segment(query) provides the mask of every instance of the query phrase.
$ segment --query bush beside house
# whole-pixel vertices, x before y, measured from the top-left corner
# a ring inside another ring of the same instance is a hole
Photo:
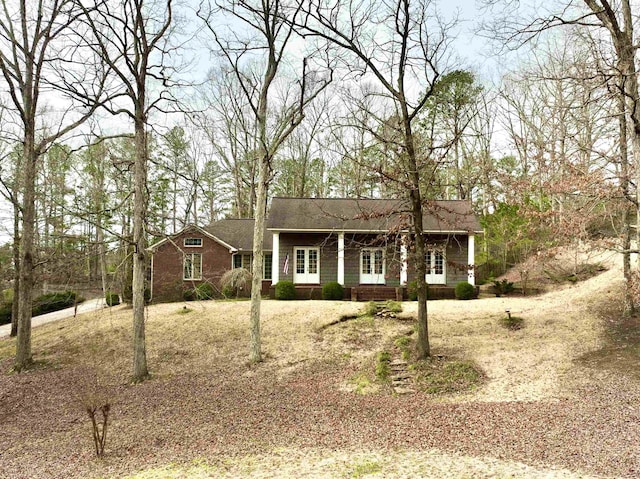
[[[292,300],[296,299],[296,291],[294,283],[290,281],[279,281],[275,286],[275,298],[279,300]]]

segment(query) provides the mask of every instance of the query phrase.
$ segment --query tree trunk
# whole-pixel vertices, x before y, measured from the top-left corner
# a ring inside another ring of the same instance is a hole
[[[423,233],[422,216],[422,206],[419,190],[411,190],[410,195],[412,206],[412,210],[414,225],[414,234],[416,263],[416,276],[418,299],[418,315],[417,319],[418,329],[417,352],[418,359],[425,359],[430,356],[430,349],[428,325],[427,295],[426,270],[426,252],[425,241]]]
[[[96,238],[98,245],[98,259],[100,271],[101,280],[103,295],[106,299],[106,294],[109,289],[107,282],[106,248],[104,238],[104,234],[102,224],[102,217],[99,213],[98,223],[96,227]]]
[[[269,158],[265,152],[265,157],[261,161],[259,167],[259,174],[256,197],[255,219],[253,237],[253,253],[251,301],[250,322],[251,331],[250,340],[250,362],[255,363],[262,361],[261,348],[260,319],[263,253],[264,230],[265,224],[265,216],[267,201],[267,190],[268,186],[267,175]]]
[[[430,348],[428,326],[428,317],[427,302],[428,286],[426,282],[426,271],[427,273],[425,238],[423,232],[423,208],[420,187],[420,175],[411,124],[406,101],[402,101],[401,106],[403,117],[404,143],[407,157],[410,189],[409,196],[412,212],[415,254],[416,276],[418,303],[418,315],[417,320],[418,326],[417,355],[418,359],[425,359],[430,356]],[[404,91],[401,86],[400,91]]]
[[[133,307],[133,381],[138,382],[142,381],[148,377],[146,353],[145,326],[145,300],[144,296],[146,269],[146,244],[147,176],[146,134],[144,121],[137,118],[135,126],[134,208],[133,229],[133,241],[134,245],[133,264],[132,299]]]
[[[20,245],[21,241],[20,236],[20,210],[17,193],[17,187],[14,187],[13,196],[14,222],[13,245],[14,278],[13,285],[13,296],[11,322],[11,329],[10,336],[13,337],[17,336],[19,319],[20,284]],[[18,173],[16,171],[16,178]],[[15,180],[17,184],[17,177]]]
[[[25,125],[23,177],[24,182],[23,199],[22,234],[20,246],[20,296],[18,302],[18,323],[15,366],[15,371],[21,371],[32,365],[31,340],[32,300],[34,281],[34,255],[35,211],[36,165],[38,157],[35,148],[35,123]]]
[[[631,267],[631,229],[630,225],[631,207],[624,208],[623,229],[623,272],[625,280],[624,303],[624,315],[631,315],[635,313],[635,308],[632,290],[633,290]],[[630,205],[632,200],[629,189],[630,178],[629,174],[628,151],[627,122],[624,96],[621,91],[618,96],[620,112],[619,118],[620,146],[620,165],[621,187],[625,199]]]

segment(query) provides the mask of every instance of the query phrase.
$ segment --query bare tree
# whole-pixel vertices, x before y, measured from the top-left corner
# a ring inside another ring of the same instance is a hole
[[[393,156],[395,165],[383,175],[392,178],[402,185],[397,189],[406,191],[412,226],[418,296],[418,331],[417,352],[419,359],[430,356],[427,309],[426,260],[426,246],[423,227],[423,213],[425,209],[425,173],[434,171],[433,157],[421,149],[415,133],[418,116],[434,92],[434,87],[444,71],[449,40],[447,34],[452,25],[444,22],[437,16],[434,3],[428,0],[400,0],[379,3],[363,0],[337,1],[311,0],[304,3],[304,13],[299,24],[306,35],[318,37],[339,48],[347,54],[345,63],[353,72],[374,78],[381,89],[371,89],[369,94],[387,107],[391,115],[378,116],[382,141],[387,145],[387,155]]]
[[[11,103],[19,118],[19,137],[22,144],[22,207],[19,274],[18,325],[15,369],[20,372],[32,363],[31,342],[31,331],[32,297],[36,262],[35,237],[35,216],[36,182],[39,159],[53,143],[64,137],[92,115],[98,104],[88,99],[100,98],[104,85],[104,71],[96,67],[95,57],[83,47],[83,30],[78,21],[77,9],[73,0],[60,0],[14,1],[2,0],[0,15],[0,69]],[[41,129],[38,124],[46,106],[41,98],[45,92],[67,105],[57,116],[55,128]]]
[[[305,119],[297,130],[287,138],[281,153],[276,160],[276,176],[274,180],[274,195],[279,196],[304,197],[318,197],[327,196],[327,165],[324,156],[326,148],[330,140],[325,136],[328,129],[328,113],[331,109],[330,98],[325,94],[308,108]]]
[[[232,214],[243,219],[253,217],[256,203],[256,186],[258,163],[258,133],[256,119],[241,83],[230,67],[211,69],[207,81],[200,89],[203,112],[196,115],[194,119],[205,133],[213,149],[214,155],[223,169],[230,178],[232,187]],[[253,74],[259,74],[251,70],[258,68],[257,64],[244,66],[243,77],[248,78]],[[250,91],[253,96],[257,95],[258,91]]]
[[[253,238],[253,269],[251,303],[251,337],[250,358],[251,362],[260,362],[262,358],[260,336],[260,311],[263,253],[263,243],[268,190],[272,175],[273,159],[285,140],[303,120],[305,108],[330,83],[331,77],[322,78],[309,70],[310,61],[306,58],[302,62],[302,71],[297,81],[297,90],[277,111],[270,104],[278,76],[282,72],[290,41],[295,34],[293,26],[301,12],[300,6],[280,0],[262,1],[237,0],[218,4],[206,11],[201,10],[199,14],[212,34],[221,54],[232,68],[232,73],[238,81],[256,124],[258,143],[257,147],[258,167],[254,233]],[[249,28],[254,38],[243,38],[234,32],[227,30],[224,38],[214,22],[215,15],[227,15]],[[264,65],[263,74],[258,74],[253,70],[247,72],[242,63],[259,52]]]
[[[630,0],[611,1],[607,0],[569,0],[555,4],[550,4],[550,9],[543,12],[538,11],[518,20],[512,9],[505,9],[505,6],[513,7],[516,3],[500,0],[485,0],[485,4],[491,7],[495,6],[508,11],[510,21],[506,21],[507,16],[501,16],[490,29],[490,33],[510,47],[518,47],[528,42],[538,39],[541,34],[549,29],[569,26],[577,31],[587,32],[594,40],[596,47],[591,49],[592,63],[595,67],[591,74],[609,77],[610,84],[616,85],[623,100],[625,119],[619,123],[620,170],[624,176],[633,170],[626,164],[628,157],[628,142],[632,144],[633,166],[635,170],[636,186],[634,198],[629,191],[628,175],[622,179],[623,195],[634,205],[636,212],[636,223],[640,218],[640,188],[637,187],[640,173],[640,96],[638,89],[636,58],[637,60],[637,46],[635,42],[635,30],[638,18]],[[623,246],[626,286],[625,298],[627,311],[634,309],[628,303],[631,299],[632,277],[630,273],[629,254],[637,250],[640,239],[640,228],[636,230],[636,247],[632,249],[626,232]],[[626,223],[623,230],[629,230],[629,215],[625,214],[623,219]],[[619,112],[612,112],[612,116],[619,116]],[[601,47],[608,44],[610,49]]]
[[[75,0],[82,9],[84,21],[91,31],[93,44],[96,52],[111,70],[118,87],[118,93],[102,106],[113,115],[125,115],[134,125],[134,204],[132,245],[133,249],[133,280],[132,284],[133,308],[133,381],[142,381],[148,377],[145,334],[144,297],[147,262],[147,221],[148,193],[147,176],[149,156],[148,147],[148,130],[150,113],[167,99],[166,89],[170,70],[165,57],[173,49],[168,40],[173,20],[173,0],[124,0],[120,2],[112,2],[108,0],[97,0],[92,3]]]

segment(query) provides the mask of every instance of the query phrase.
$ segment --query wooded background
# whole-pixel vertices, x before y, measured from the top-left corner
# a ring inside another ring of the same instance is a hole
[[[140,312],[148,246],[191,223],[204,225],[221,218],[259,217],[272,196],[375,198],[411,197],[415,213],[435,199],[470,200],[486,232],[478,244],[476,261],[481,277],[495,277],[534,253],[562,244],[581,248],[590,240],[625,253],[628,311],[634,307],[631,263],[640,193],[640,122],[635,31],[638,18],[630,0],[553,2],[546,10],[506,0],[481,1],[484,22],[473,25],[479,42],[493,52],[494,65],[509,57],[497,80],[460,60],[453,37],[463,28],[456,17],[440,15],[437,3],[426,0],[370,1],[224,1],[189,4],[166,0],[37,0],[2,0],[0,19],[0,130],[0,191],[5,201],[7,242],[0,247],[0,280],[26,312],[35,287],[99,282],[103,291],[122,291]]]

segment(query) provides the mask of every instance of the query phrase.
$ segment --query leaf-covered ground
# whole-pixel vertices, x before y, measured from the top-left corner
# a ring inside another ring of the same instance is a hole
[[[375,355],[411,325],[405,321],[359,319],[320,329],[340,315],[354,312],[363,305],[346,302],[264,302],[264,364],[248,365],[248,303],[194,303],[186,314],[178,304],[151,306],[147,322],[149,362],[154,378],[138,385],[128,383],[130,310],[99,312],[34,328],[33,350],[40,367],[25,374],[10,374],[13,341],[0,340],[0,478],[101,477],[164,478],[183,477],[420,477],[449,478],[516,477],[521,478],[640,477],[640,385],[632,367],[634,357],[625,357],[625,368],[615,369],[615,361],[594,361],[606,355],[608,337],[599,312],[616,298],[617,278],[613,269],[576,287],[535,298],[488,298],[469,302],[441,301],[429,303],[433,350],[473,360],[487,376],[483,387],[460,396],[435,397],[422,393],[396,397],[384,386],[369,394],[358,394],[346,386],[359,376],[373,374]],[[90,426],[82,405],[90,391],[106,395],[113,405],[104,460],[93,458]],[[509,332],[498,323],[506,306],[525,318],[524,329]]]

